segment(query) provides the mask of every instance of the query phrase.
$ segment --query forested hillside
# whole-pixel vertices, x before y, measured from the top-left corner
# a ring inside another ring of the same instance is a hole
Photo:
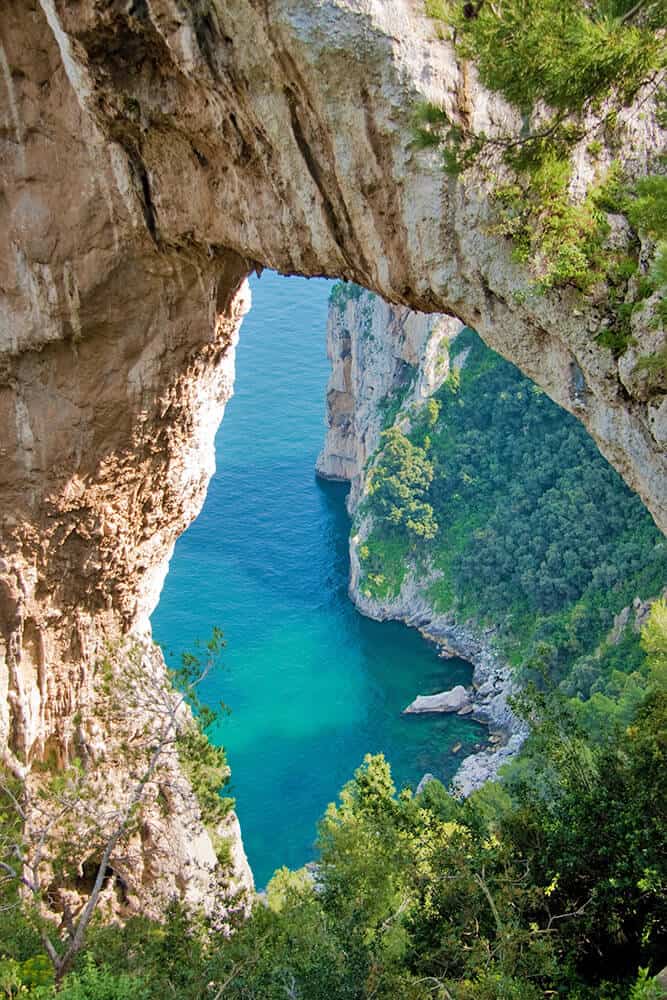
[[[465,330],[451,343],[450,377],[425,407],[400,412],[386,432],[367,479],[367,494],[357,513],[363,594],[390,603],[408,574],[429,581],[427,596],[435,612],[450,612],[456,621],[497,627],[496,643],[524,680],[541,676],[572,698],[572,708],[597,727],[616,717],[627,721],[641,699],[648,673],[633,616],[625,614],[611,639],[615,616],[634,603],[659,596],[667,578],[667,545],[643,506],[601,456],[579,423],[560,409],[514,367],[489,350],[472,330]]]

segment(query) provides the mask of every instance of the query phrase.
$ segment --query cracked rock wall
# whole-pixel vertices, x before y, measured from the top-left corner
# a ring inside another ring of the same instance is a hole
[[[5,92],[11,96],[0,143],[3,183],[0,226],[6,241],[0,260],[0,427],[0,738],[4,759],[16,774],[26,775],[34,762],[46,759],[67,763],[80,740],[94,667],[108,643],[128,633],[146,637],[174,541],[201,508],[214,461],[213,438],[233,386],[235,345],[242,316],[249,305],[245,263],[234,252],[158,254],[143,217],[141,185],[83,110],[72,88],[53,32],[39,7],[19,3],[3,7],[0,22]],[[150,848],[129,892],[138,907],[149,910],[174,895],[198,904],[208,896],[217,859],[187,788],[169,822],[155,814],[141,833]],[[252,886],[233,817],[227,831],[234,844],[233,889]]]
[[[346,277],[412,309],[457,315],[582,420],[606,456],[644,500],[663,529],[667,523],[665,442],[667,414],[664,391],[651,394],[594,339],[607,320],[603,301],[584,300],[573,288],[532,295],[526,270],[512,260],[510,241],[492,233],[495,212],[490,194],[498,179],[479,169],[454,180],[443,173],[438,155],[414,150],[411,124],[417,102],[426,98],[440,103],[454,120],[467,121],[489,134],[521,128],[512,109],[479,87],[471,66],[462,66],[422,12],[421,0],[192,0],[153,0],[149,3],[41,0],[81,105],[88,109],[104,135],[121,187],[139,189],[144,229],[162,253],[218,253],[222,247],[281,271]],[[642,173],[666,139],[646,102],[619,115],[618,152],[603,149],[594,164],[584,144],[573,153],[578,190],[616,156],[631,174]],[[655,335],[644,316],[634,318],[638,353],[654,349]]]

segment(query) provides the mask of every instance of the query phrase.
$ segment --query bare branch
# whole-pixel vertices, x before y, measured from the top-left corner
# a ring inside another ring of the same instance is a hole
[[[548,924],[545,930],[547,932],[551,930],[554,923],[561,920],[576,917],[582,916],[588,906],[592,901],[593,897],[592,896],[579,907],[572,911],[560,914],[549,916]]]
[[[94,881],[77,917],[67,897],[61,900],[62,918],[58,933],[60,941],[52,939],[45,925],[40,930],[43,946],[53,966],[58,983],[69,970],[85,942],[86,933],[103,892],[113,860],[122,842],[133,831],[135,822],[163,763],[167,782],[178,754],[180,736],[194,721],[189,704],[196,690],[213,668],[215,649],[211,649],[207,658],[195,676],[189,675],[184,690],[172,690],[162,659],[138,644],[116,650],[98,667],[102,672],[96,701],[89,706],[90,717],[102,722],[108,733],[96,755],[94,740],[85,744],[82,759],[48,784],[38,776],[22,775],[23,787],[20,795],[0,779],[0,787],[23,830],[24,845],[0,839],[0,880],[22,886],[33,898],[38,910],[44,905],[42,881],[54,877],[54,860],[78,873],[91,854],[100,851]],[[121,774],[120,789],[113,780]]]

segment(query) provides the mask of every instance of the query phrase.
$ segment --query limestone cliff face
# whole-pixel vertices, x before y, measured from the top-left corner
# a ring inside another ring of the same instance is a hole
[[[0,19],[6,110],[0,149],[4,186],[0,217],[6,244],[0,257],[0,425],[0,743],[6,763],[19,775],[28,775],[34,762],[47,758],[65,764],[79,748],[87,724],[93,668],[107,645],[130,633],[145,641],[175,540],[201,508],[214,461],[213,438],[233,386],[235,345],[241,318],[249,306],[245,264],[231,251],[210,256],[195,250],[177,256],[157,253],[142,208],[140,190],[126,161],[116,158],[96,124],[81,108],[54,33],[53,14],[23,3],[5,5]],[[179,804],[168,818],[155,811],[141,833],[144,845],[128,874],[129,893],[138,907],[154,912],[174,894],[195,903],[207,900],[217,860],[191,792],[181,774]],[[252,884],[241,862],[230,877],[245,888]],[[100,732],[99,740],[113,746],[113,733]],[[232,818],[231,839],[239,838]]]
[[[456,318],[437,314],[427,315],[414,312],[403,306],[393,306],[372,293],[356,288],[337,285],[328,314],[327,327],[327,351],[333,369],[327,388],[327,430],[324,447],[316,463],[317,473],[325,478],[351,481],[348,508],[353,512],[363,485],[364,465],[377,448],[384,425],[392,411],[411,402],[423,402],[439,387],[449,371],[447,343],[462,325]]]
[[[604,452],[665,527],[667,405],[663,393],[650,393],[631,363],[618,362],[594,340],[607,321],[604,300],[585,300],[572,289],[531,295],[527,272],[513,261],[510,242],[493,233],[494,210],[490,193],[498,179],[472,170],[456,182],[443,173],[438,156],[415,151],[411,142],[415,103],[427,97],[441,104],[454,120],[467,120],[488,134],[522,126],[517,114],[478,85],[473,68],[462,64],[422,12],[420,0],[241,0],[184,4],[169,0],[130,4],[89,0],[13,0],[2,9],[6,70],[5,157],[9,177],[23,188],[7,198],[11,272],[3,286],[9,302],[7,321],[16,345],[41,344],[55,338],[54,313],[76,303],[85,340],[94,332],[87,313],[88,274],[108,274],[108,262],[95,257],[100,232],[112,240],[114,229],[128,270],[129,244],[141,239],[156,287],[169,261],[206,260],[205,274],[220,275],[228,251],[282,271],[348,277],[394,301],[426,312],[443,311],[460,317],[583,421]],[[616,156],[632,175],[646,170],[649,157],[665,142],[648,102],[620,114],[617,152],[602,150],[594,163],[584,140],[573,156],[577,191]],[[640,310],[634,318],[637,353],[653,350],[656,334]],[[32,169],[39,134],[58,150],[37,177]],[[85,156],[74,175],[68,166],[67,133]],[[97,186],[97,225],[81,210],[93,186]],[[124,291],[136,306],[141,275],[125,279]],[[143,322],[126,306],[126,329]],[[64,104],[76,117],[63,134]],[[47,185],[50,197],[37,197],[39,183]],[[47,49],[56,57],[45,76]],[[49,321],[39,322],[38,298]]]
[[[419,0],[200,0],[186,4],[173,0],[5,0],[0,15],[0,169],[4,186],[0,206],[0,530],[0,731],[7,761],[19,773],[47,752],[66,760],[76,736],[76,718],[88,695],[92,665],[106,639],[144,631],[175,539],[200,508],[211,467],[213,429],[231,389],[233,343],[246,300],[242,281],[256,265],[291,273],[344,276],[411,308],[457,315],[580,418],[608,457],[665,527],[667,402],[636,375],[631,357],[617,361],[594,340],[605,321],[604,304],[585,301],[568,289],[534,297],[507,241],[492,234],[491,179],[473,172],[456,182],[443,174],[437,156],[413,150],[411,124],[416,101],[427,98],[442,104],[456,121],[466,117],[488,133],[521,125],[515,113],[485,92],[424,17]],[[631,174],[644,172],[649,154],[663,139],[648,104],[620,115],[621,158]],[[164,852],[164,881],[183,892],[189,838],[179,834],[183,854]],[[656,335],[641,312],[634,317],[637,354],[653,349]],[[584,147],[576,152],[578,185],[593,172]]]

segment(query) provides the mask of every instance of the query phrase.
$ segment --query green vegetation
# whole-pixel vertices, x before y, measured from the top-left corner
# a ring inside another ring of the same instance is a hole
[[[220,658],[225,645],[222,631],[214,626],[210,639],[203,643],[196,643],[194,650],[182,653],[179,668],[171,672],[170,677],[175,687],[183,693],[193,714],[191,723],[180,728],[176,735],[176,745],[180,761],[196,795],[201,811],[202,819],[217,846],[223,851],[224,847],[217,833],[217,829],[234,805],[234,799],[221,796],[222,789],[229,783],[230,773],[224,748],[211,743],[208,733],[221,715],[230,711],[223,702],[215,710],[202,702],[198,693],[201,682],[211,671],[220,669]]]
[[[433,466],[427,457],[429,443],[426,437],[420,445],[415,444],[396,427],[382,433],[383,445],[379,455],[372,467],[367,484],[367,495],[372,498],[372,509],[379,522],[412,538],[432,539],[437,534],[438,526],[434,519],[432,506],[424,500],[431,486],[433,478]]]
[[[635,3],[631,0],[601,0],[585,4],[578,0],[505,0],[497,5],[483,2],[463,4],[441,0],[426,0],[425,9],[449,34],[462,58],[474,62],[484,86],[501,94],[523,114],[523,128],[520,135],[487,137],[452,124],[442,110],[430,105],[418,109],[416,139],[426,147],[439,145],[433,133],[445,140],[446,164],[457,170],[465,169],[483,151],[498,148],[507,154],[510,162],[515,158],[539,160],[544,152],[563,154],[588,134],[613,129],[618,111],[631,103],[642,86],[648,83],[658,87],[667,61],[667,47],[664,40],[665,10],[660,0]],[[533,120],[541,105],[549,110],[546,119],[543,111]],[[600,140],[591,136],[591,144]]]
[[[185,728],[178,734],[177,743],[179,759],[197,797],[201,810],[202,818],[209,831],[213,832],[233,807],[234,799],[227,797],[222,797],[220,793],[229,780],[230,772],[224,749],[211,743],[208,736],[196,723]]]
[[[372,537],[359,547],[359,555],[363,571],[361,588],[367,597],[386,598],[399,593],[404,580],[410,555],[410,546],[404,537],[394,535],[386,537]]]
[[[413,415],[411,434],[389,431],[369,476],[371,487],[359,513],[371,526],[358,551],[365,574],[361,588],[368,596],[385,599],[397,594],[407,569],[400,570],[400,558],[437,571],[428,595],[436,611],[453,611],[460,622],[470,617],[482,625],[497,625],[499,646],[527,679],[546,672],[576,703],[593,701],[587,710],[593,726],[593,707],[610,719],[612,703],[625,719],[645,689],[646,667],[636,634],[630,628],[617,645],[606,640],[615,616],[636,597],[646,598],[658,595],[667,577],[667,545],[637,497],[630,492],[575,419],[565,414],[513,366],[488,350],[472,330],[464,330],[451,345],[452,356],[469,351],[459,379],[448,380],[419,418]],[[421,536],[410,527],[403,511],[415,492],[418,510],[425,510],[429,533]]]
[[[496,188],[495,200],[500,212],[500,221],[493,230],[513,239],[515,260],[530,265],[537,281],[536,287],[542,290],[570,283],[584,292],[604,277],[608,261],[603,251],[604,241],[610,230],[605,214],[596,205],[596,192],[590,192],[582,204],[573,204],[568,195],[571,167],[568,161],[554,156],[547,156],[514,184]]]
[[[210,744],[203,728],[214,722],[218,714],[199,701],[198,686],[216,664],[224,643],[221,631],[215,628],[211,639],[195,653],[183,655],[181,668],[171,675],[180,689],[177,693],[165,687],[162,654],[154,647],[128,639],[111,645],[95,669],[94,699],[78,717],[76,750],[64,768],[50,758],[33,767],[29,780],[22,780],[4,765],[0,768],[0,913],[20,913],[20,923],[9,921],[10,940],[0,937],[0,989],[8,996],[20,995],[35,986],[35,996],[52,996],[51,982],[66,997],[145,997],[147,992],[103,969],[87,966],[70,975],[87,943],[105,891],[126,905],[126,888],[122,872],[113,871],[117,858],[123,858],[153,817],[155,807],[174,810],[191,795],[173,769],[175,749],[198,797],[203,821],[208,824],[221,865],[228,860],[228,847],[219,826],[233,803],[219,794],[230,775],[223,750]],[[94,754],[90,752],[89,726],[93,726],[97,748]]]
[[[646,280],[646,291],[651,292],[656,291],[662,294],[656,310],[656,324],[667,325],[667,175],[648,176],[635,185],[635,197],[628,200],[625,209],[630,220],[637,230],[643,232],[656,242],[656,252],[654,260]],[[666,368],[663,347],[662,354],[654,356],[662,371],[663,385]]]
[[[418,369],[404,362],[402,371],[403,379],[402,383],[396,386],[393,391],[386,396],[380,401],[379,408],[382,415],[383,423],[383,428],[388,429],[392,427],[400,410],[402,409],[406,399],[413,387],[417,374]]]
[[[329,304],[338,310],[342,310],[348,301],[355,301],[360,298],[364,290],[359,286],[352,282],[336,282],[332,287],[329,297]]]
[[[649,80],[665,63],[665,42],[657,31],[664,26],[665,11],[661,2],[626,0],[595,0],[586,4],[576,0],[505,0],[500,4],[481,3],[466,5],[454,3],[430,5],[430,13],[452,24],[459,53],[475,62],[482,81],[489,89],[500,92],[509,101],[528,115],[540,100],[557,112],[580,116],[589,111],[599,112],[603,101],[611,99],[613,107],[627,106],[645,81]]]
[[[602,138],[611,148],[616,140],[618,112],[631,104],[642,86],[649,85],[659,120],[664,120],[664,73],[667,62],[665,6],[660,0],[600,0],[585,4],[578,0],[509,0],[460,4],[443,0],[426,0],[426,12],[451,36],[462,58],[473,61],[485,86],[501,94],[521,112],[521,130],[492,136],[473,131],[467,123],[454,123],[442,109],[427,103],[416,109],[414,132],[417,147],[442,151],[444,169],[456,176],[477,162],[486,176],[496,180],[495,197],[498,219],[494,231],[513,240],[515,258],[525,264],[533,277],[532,291],[543,292],[554,287],[573,286],[586,295],[601,281],[608,285],[608,317],[598,341],[620,355],[631,342],[630,316],[652,292],[661,293],[655,308],[656,323],[667,323],[667,237],[664,230],[667,195],[664,160],[657,151],[647,169],[655,172],[637,181],[622,176],[618,164],[598,173],[586,196],[574,199],[570,192],[571,152],[576,144],[585,142],[589,156],[596,162],[603,150]],[[625,249],[610,241],[609,212],[624,214],[632,228]],[[648,273],[639,258],[639,234],[658,241],[654,262]]]
[[[385,758],[369,754],[320,823],[316,872],[279,870],[250,917],[229,936],[173,906],[159,925],[137,917],[121,927],[92,927],[86,951],[55,993],[39,950],[39,940],[19,909],[0,910],[0,996],[52,1000],[198,1000],[208,996],[228,1000],[433,1000],[542,1000],[555,997],[585,1000],[658,1000],[654,976],[663,963],[667,922],[667,686],[667,604],[657,602],[643,634],[651,681],[630,724],[591,742],[562,698],[526,693],[522,710],[532,719],[530,767],[514,767],[502,785],[489,784],[463,803],[453,798],[434,780],[417,796],[406,788],[397,794]]]

